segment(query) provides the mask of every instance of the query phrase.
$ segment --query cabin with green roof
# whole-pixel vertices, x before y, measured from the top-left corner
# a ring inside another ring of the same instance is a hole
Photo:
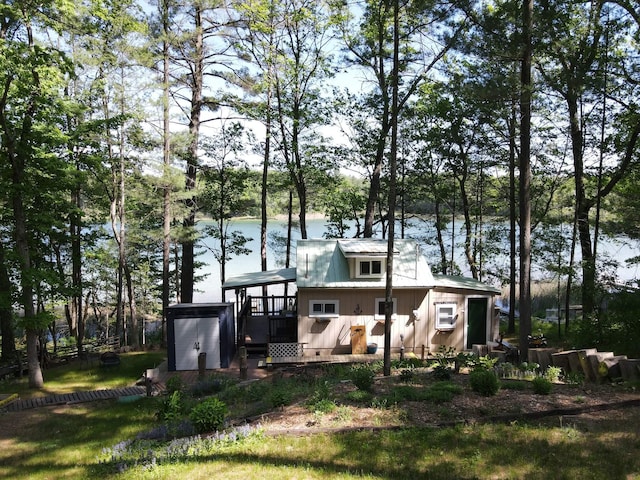
[[[297,241],[295,269],[285,269],[228,279],[222,290],[235,292],[238,306],[238,344],[274,355],[300,356],[320,358],[333,355],[380,352],[384,345],[385,297],[387,249],[387,239],[306,239]],[[392,290],[393,308],[391,331],[391,353],[414,352],[418,357],[437,351],[441,346],[452,347],[458,351],[469,350],[476,344],[484,345],[498,337],[499,323],[495,311],[494,297],[500,293],[498,289],[470,278],[434,275],[417,242],[411,239],[396,239],[394,245]],[[287,286],[285,296],[248,297],[245,288],[271,285],[280,281]],[[286,345],[284,352],[278,345]]]

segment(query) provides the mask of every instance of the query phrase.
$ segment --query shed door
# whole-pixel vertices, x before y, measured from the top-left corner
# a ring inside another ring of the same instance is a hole
[[[176,370],[198,370],[198,355],[201,353],[207,353],[206,369],[220,368],[220,343],[219,320],[216,316],[212,318],[179,318],[174,320]]]
[[[467,341],[466,348],[471,349],[474,344],[486,345],[487,313],[488,303],[487,298],[469,298],[467,301]]]

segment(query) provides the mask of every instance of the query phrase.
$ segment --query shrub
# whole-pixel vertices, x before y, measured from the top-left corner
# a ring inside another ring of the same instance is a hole
[[[325,398],[312,403],[308,403],[307,408],[312,412],[326,414],[324,413],[329,413],[335,411],[337,407],[336,403],[333,400]]]
[[[432,373],[434,378],[439,381],[445,381],[450,380],[451,376],[451,371],[449,367],[445,365],[441,364],[436,364],[433,369]]]
[[[500,388],[500,383],[496,374],[490,370],[479,370],[471,373],[469,378],[473,391],[485,396],[495,396]]]
[[[545,369],[544,378],[545,378],[550,382],[554,383],[559,381],[560,376],[562,372],[562,368],[555,366],[548,366],[546,370]]]
[[[409,368],[406,368],[400,371],[400,380],[403,382],[409,383],[413,381],[414,379],[414,373],[413,369]]]
[[[170,395],[177,391],[182,391],[186,388],[183,379],[178,375],[174,375],[167,380],[166,385],[166,389],[168,394]]]
[[[268,402],[274,407],[282,407],[288,405],[292,402],[293,398],[293,394],[290,388],[285,385],[279,385],[272,388],[268,395]]]
[[[226,404],[215,397],[211,397],[196,405],[190,412],[189,417],[197,432],[199,433],[217,431],[224,425],[224,420],[227,412],[227,408]]]
[[[359,404],[370,404],[373,397],[371,393],[366,391],[360,390],[351,391],[346,393],[345,397],[348,401]]]
[[[349,376],[354,385],[360,390],[367,391],[371,391],[373,387],[375,374],[373,370],[370,366],[365,364],[351,366],[352,367],[350,371]]]
[[[163,400],[157,413],[156,416],[160,421],[173,422],[178,420],[185,416],[187,412],[187,408],[181,391],[174,391]]]
[[[547,378],[541,377],[537,377],[532,380],[532,384],[534,393],[541,395],[546,395],[550,394],[553,385]]]

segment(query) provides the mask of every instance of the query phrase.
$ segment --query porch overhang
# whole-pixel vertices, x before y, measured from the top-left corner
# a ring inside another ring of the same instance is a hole
[[[240,290],[255,287],[296,282],[296,268],[284,268],[280,269],[260,272],[254,272],[241,274],[231,277],[225,281],[222,287],[222,291],[235,290]]]

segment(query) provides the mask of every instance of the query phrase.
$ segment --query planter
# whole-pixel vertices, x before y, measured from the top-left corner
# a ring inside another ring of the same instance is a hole
[[[367,354],[375,354],[377,351],[378,345],[375,343],[369,343],[367,346]]]

